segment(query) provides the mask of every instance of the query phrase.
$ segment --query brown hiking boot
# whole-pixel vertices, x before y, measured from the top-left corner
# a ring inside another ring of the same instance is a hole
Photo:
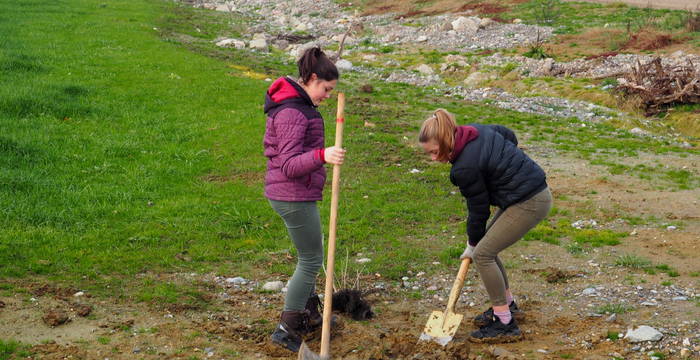
[[[272,341],[294,352],[298,352],[302,342],[302,336],[306,334],[310,331],[309,320],[309,310],[304,310],[302,311],[283,311],[281,315],[281,320],[271,337]]]
[[[314,294],[308,298],[305,309],[309,312],[309,327],[311,331],[316,329],[321,326],[323,321],[321,309],[322,309],[322,304],[318,295]],[[337,325],[337,316],[331,314],[331,329]]]

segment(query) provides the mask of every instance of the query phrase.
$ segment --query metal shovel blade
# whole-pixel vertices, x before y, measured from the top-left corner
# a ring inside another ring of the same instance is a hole
[[[433,311],[430,316],[423,332],[420,337],[420,340],[431,340],[443,346],[450,342],[456,333],[463,318],[463,315],[450,312]]]
[[[322,357],[311,350],[305,342],[302,342],[302,344],[298,353],[298,360],[329,360],[329,357]]]

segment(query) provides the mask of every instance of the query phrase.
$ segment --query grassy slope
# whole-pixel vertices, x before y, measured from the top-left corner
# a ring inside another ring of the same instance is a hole
[[[3,2],[0,10],[3,52],[0,61],[0,136],[2,196],[2,231],[0,235],[0,258],[3,275],[72,273],[93,276],[109,272],[131,273],[173,264],[175,253],[188,250],[198,260],[219,260],[230,256],[245,235],[237,229],[242,225],[260,228],[267,212],[260,204],[259,189],[234,182],[218,185],[199,180],[204,175],[236,169],[261,169],[260,144],[260,99],[265,83],[227,76],[227,65],[162,42],[153,27],[164,5],[158,2],[113,1],[101,6],[94,1],[51,1]],[[220,241],[220,236],[228,237],[231,241]]]
[[[264,118],[260,106],[266,82],[258,78],[288,73],[292,67],[275,57],[215,48],[210,41],[222,33],[234,34],[241,23],[219,14],[148,0],[111,1],[103,5],[87,0],[65,0],[56,2],[31,1],[0,4],[1,55],[0,60],[0,228],[0,277],[45,276],[101,292],[107,283],[116,282],[126,294],[141,286],[140,300],[176,299],[177,289],[148,280],[140,283],[129,276],[141,272],[214,271],[257,278],[266,276],[256,272],[290,274],[294,264],[282,254],[291,248],[282,224],[261,195],[265,161],[260,152]],[[339,229],[339,268],[344,268],[345,254],[350,254],[350,268],[397,279],[408,270],[428,270],[431,260],[453,263],[464,241],[463,203],[447,179],[447,166],[427,163],[413,144],[420,121],[437,105],[455,112],[463,122],[502,123],[535,142],[616,168],[616,157],[644,152],[698,152],[678,149],[662,142],[631,137],[607,125],[580,127],[577,121],[551,119],[452,100],[419,88],[375,81],[373,94],[360,93],[357,88],[368,81],[351,74],[343,78],[339,89],[348,93],[346,145],[350,152],[343,176]],[[553,218],[538,230],[551,243],[565,236],[574,241],[612,244],[619,235],[607,232],[579,232],[564,226],[575,214],[556,210]],[[662,185],[681,188],[698,186],[697,177],[683,175],[681,180],[670,179]],[[360,252],[374,260],[366,265],[355,265],[351,258]],[[333,99],[320,108],[327,120],[334,117]],[[327,218],[328,202],[321,203],[323,221]],[[262,74],[244,76],[241,66]],[[328,123],[327,140],[333,139],[332,121]],[[376,124],[376,128],[363,127],[365,120]],[[411,175],[413,167],[424,171]]]

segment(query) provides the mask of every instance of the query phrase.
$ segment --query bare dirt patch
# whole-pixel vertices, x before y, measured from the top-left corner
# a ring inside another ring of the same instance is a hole
[[[649,29],[643,29],[630,35],[628,41],[623,45],[623,49],[634,50],[645,50],[645,51],[662,49],[673,44],[675,41],[670,34],[656,31]]]

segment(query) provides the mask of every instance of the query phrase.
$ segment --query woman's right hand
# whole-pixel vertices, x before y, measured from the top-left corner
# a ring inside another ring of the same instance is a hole
[[[346,150],[342,148],[334,146],[330,146],[324,150],[324,154],[325,162],[330,164],[337,165],[342,165],[343,163]]]

